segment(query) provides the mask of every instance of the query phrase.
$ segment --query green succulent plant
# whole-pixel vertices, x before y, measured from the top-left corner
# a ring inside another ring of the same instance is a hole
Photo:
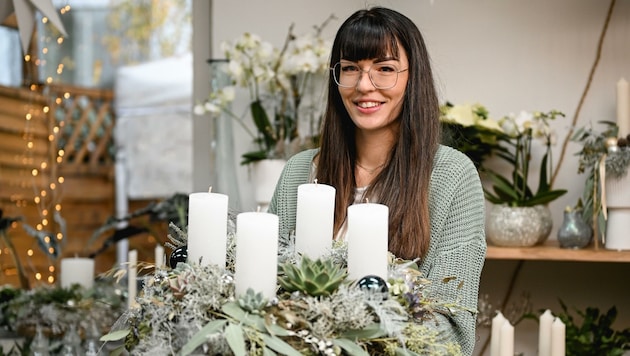
[[[244,310],[253,314],[261,314],[261,311],[264,309],[268,302],[268,300],[264,297],[262,293],[256,293],[252,288],[248,288],[245,295],[239,296],[238,302],[239,306]]]
[[[320,259],[312,260],[306,256],[303,256],[299,264],[285,263],[280,266],[282,275],[278,280],[280,286],[289,292],[299,291],[311,296],[326,296],[332,294],[341,284],[345,279],[347,275],[347,270],[336,265],[330,260],[323,261]]]

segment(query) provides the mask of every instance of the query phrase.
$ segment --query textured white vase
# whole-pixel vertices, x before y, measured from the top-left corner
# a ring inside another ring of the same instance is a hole
[[[264,159],[256,162],[252,164],[252,182],[254,186],[255,201],[257,204],[261,212],[266,212],[274,192],[277,182],[286,163],[286,160],[280,159]]]
[[[605,244],[605,249],[618,250],[630,250],[630,173],[624,177],[618,179],[607,177],[605,181],[606,197],[606,204],[608,217],[606,225]]]

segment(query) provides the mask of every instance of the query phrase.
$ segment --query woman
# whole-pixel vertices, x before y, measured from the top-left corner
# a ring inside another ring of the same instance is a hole
[[[295,220],[298,185],[315,180],[336,187],[334,237],[343,239],[347,206],[367,199],[389,206],[389,250],[397,256],[406,259],[420,258],[419,266],[424,276],[432,281],[439,298],[476,311],[479,280],[486,249],[484,227],[484,197],[478,174],[473,164],[464,154],[440,144],[439,106],[428,55],[421,33],[410,19],[393,10],[378,7],[355,12],[342,24],[333,43],[327,103],[322,130],[320,149],[301,152],[289,160],[278,183],[269,211],[279,215],[281,235],[286,235],[295,228]],[[476,313],[463,311],[451,316],[439,317],[437,325],[443,337],[461,343],[463,354],[472,354],[474,346]],[[448,277],[454,277],[463,283],[442,283]]]

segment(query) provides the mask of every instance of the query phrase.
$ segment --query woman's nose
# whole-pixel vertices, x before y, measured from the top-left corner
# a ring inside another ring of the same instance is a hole
[[[374,90],[375,88],[370,77],[369,76],[369,71],[361,71],[358,81],[356,85],[356,90],[361,92]]]

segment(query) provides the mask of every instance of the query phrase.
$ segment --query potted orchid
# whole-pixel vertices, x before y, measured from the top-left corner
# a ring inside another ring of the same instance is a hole
[[[480,168],[480,172],[491,180],[492,190],[484,189],[486,199],[494,204],[488,215],[487,236],[494,245],[523,247],[542,243],[547,239],[552,227],[551,213],[546,205],[566,193],[564,189],[552,189],[551,183],[552,171],[551,147],[555,140],[555,135],[549,125],[550,121],[565,114],[555,110],[547,112],[533,112],[521,111],[518,115],[510,114],[498,120],[504,132],[498,137],[500,142],[494,149],[494,153],[512,168],[509,178],[486,166]],[[545,149],[540,165],[538,188],[534,190],[530,188],[529,183],[532,151],[536,139],[543,143]]]
[[[221,48],[228,61],[227,70],[232,85],[213,91],[205,102],[195,106],[194,110],[196,114],[213,113],[224,113],[238,122],[252,138],[255,145],[254,149],[242,155],[242,164],[247,164],[270,158],[285,159],[302,148],[316,144],[319,127],[319,116],[315,104],[323,91],[323,80],[328,69],[330,42],[322,37],[322,30],[333,17],[331,15],[321,26],[315,26],[312,32],[299,36],[294,34],[293,25],[290,26],[287,37],[281,48],[276,48],[269,42],[263,41],[258,35],[246,32],[231,42],[222,43]],[[232,111],[229,104],[236,99],[236,87],[245,88],[249,95],[249,104],[247,109],[241,116]],[[249,114],[257,131],[253,132],[245,122],[245,117]],[[308,127],[299,127],[302,122],[308,122]],[[302,115],[306,116],[308,120],[303,120]]]

